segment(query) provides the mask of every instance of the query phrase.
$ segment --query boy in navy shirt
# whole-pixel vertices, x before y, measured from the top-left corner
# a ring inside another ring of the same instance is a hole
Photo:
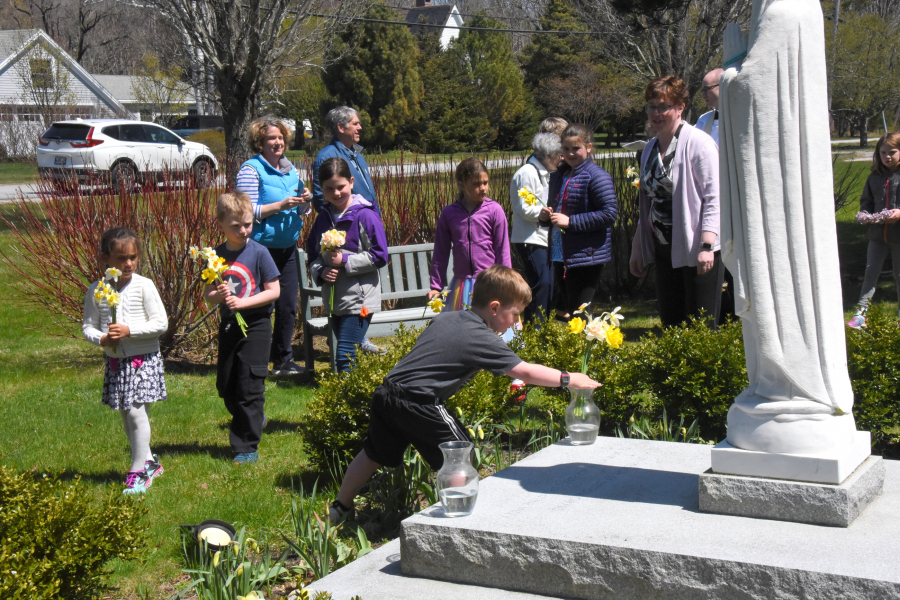
[[[215,248],[217,255],[225,260],[228,268],[221,276],[224,283],[206,285],[204,296],[209,302],[220,305],[219,350],[217,365],[217,389],[232,417],[229,439],[235,454],[233,463],[237,465],[255,463],[258,459],[258,446],[265,420],[264,409],[265,378],[269,374],[267,361],[272,334],[270,317],[274,302],[280,295],[279,272],[267,248],[249,238],[253,225],[253,213],[249,196],[241,192],[222,193],[217,202],[217,223],[227,241]],[[246,323],[246,337],[236,321],[234,311],[239,311]]]
[[[396,364],[375,392],[371,403],[369,429],[361,451],[347,468],[337,499],[330,506],[329,517],[332,522],[339,522],[350,512],[357,492],[381,466],[393,467],[401,463],[406,448],[412,444],[434,471],[442,467],[443,457],[438,444],[451,441],[471,441],[463,426],[445,407],[445,401],[482,370],[519,379],[531,384],[552,387],[597,388],[599,383],[580,373],[571,374],[537,364],[526,363],[513,352],[499,335],[510,328],[531,300],[531,288],[515,270],[495,264],[477,275],[471,298],[471,310],[444,312],[436,316],[420,335],[411,351]]]

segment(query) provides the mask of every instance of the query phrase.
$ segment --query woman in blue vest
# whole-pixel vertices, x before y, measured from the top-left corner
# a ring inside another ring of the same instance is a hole
[[[273,366],[272,375],[292,375],[304,372],[293,360],[292,343],[295,327],[299,286],[296,265],[296,250],[304,215],[310,212],[311,193],[304,185],[292,163],[283,155],[291,137],[290,130],[283,122],[269,115],[253,120],[248,129],[248,144],[258,154],[244,163],[237,174],[236,189],[249,195],[253,206],[254,224],[251,237],[268,249],[280,273],[279,279],[281,294],[275,305],[275,318],[270,356]]]

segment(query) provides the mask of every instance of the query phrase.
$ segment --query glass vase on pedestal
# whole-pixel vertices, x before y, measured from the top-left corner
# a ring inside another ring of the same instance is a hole
[[[478,492],[479,476],[471,461],[473,442],[446,442],[438,445],[443,454],[444,461],[436,477],[436,486],[446,516],[451,517],[467,516],[473,512]]]

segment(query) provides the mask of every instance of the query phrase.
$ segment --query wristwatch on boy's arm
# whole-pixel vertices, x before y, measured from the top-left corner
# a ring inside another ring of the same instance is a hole
[[[559,390],[565,390],[569,386],[570,380],[570,374],[566,371],[560,371],[560,383]]]

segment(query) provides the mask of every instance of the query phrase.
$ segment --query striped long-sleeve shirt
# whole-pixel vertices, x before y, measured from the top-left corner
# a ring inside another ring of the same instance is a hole
[[[255,168],[246,163],[239,171],[236,178],[236,191],[245,193],[250,197],[254,219],[257,223],[262,220],[261,213],[261,206],[259,202],[260,177]],[[286,158],[282,157],[279,162],[279,170],[283,173],[288,173],[293,166]]]

